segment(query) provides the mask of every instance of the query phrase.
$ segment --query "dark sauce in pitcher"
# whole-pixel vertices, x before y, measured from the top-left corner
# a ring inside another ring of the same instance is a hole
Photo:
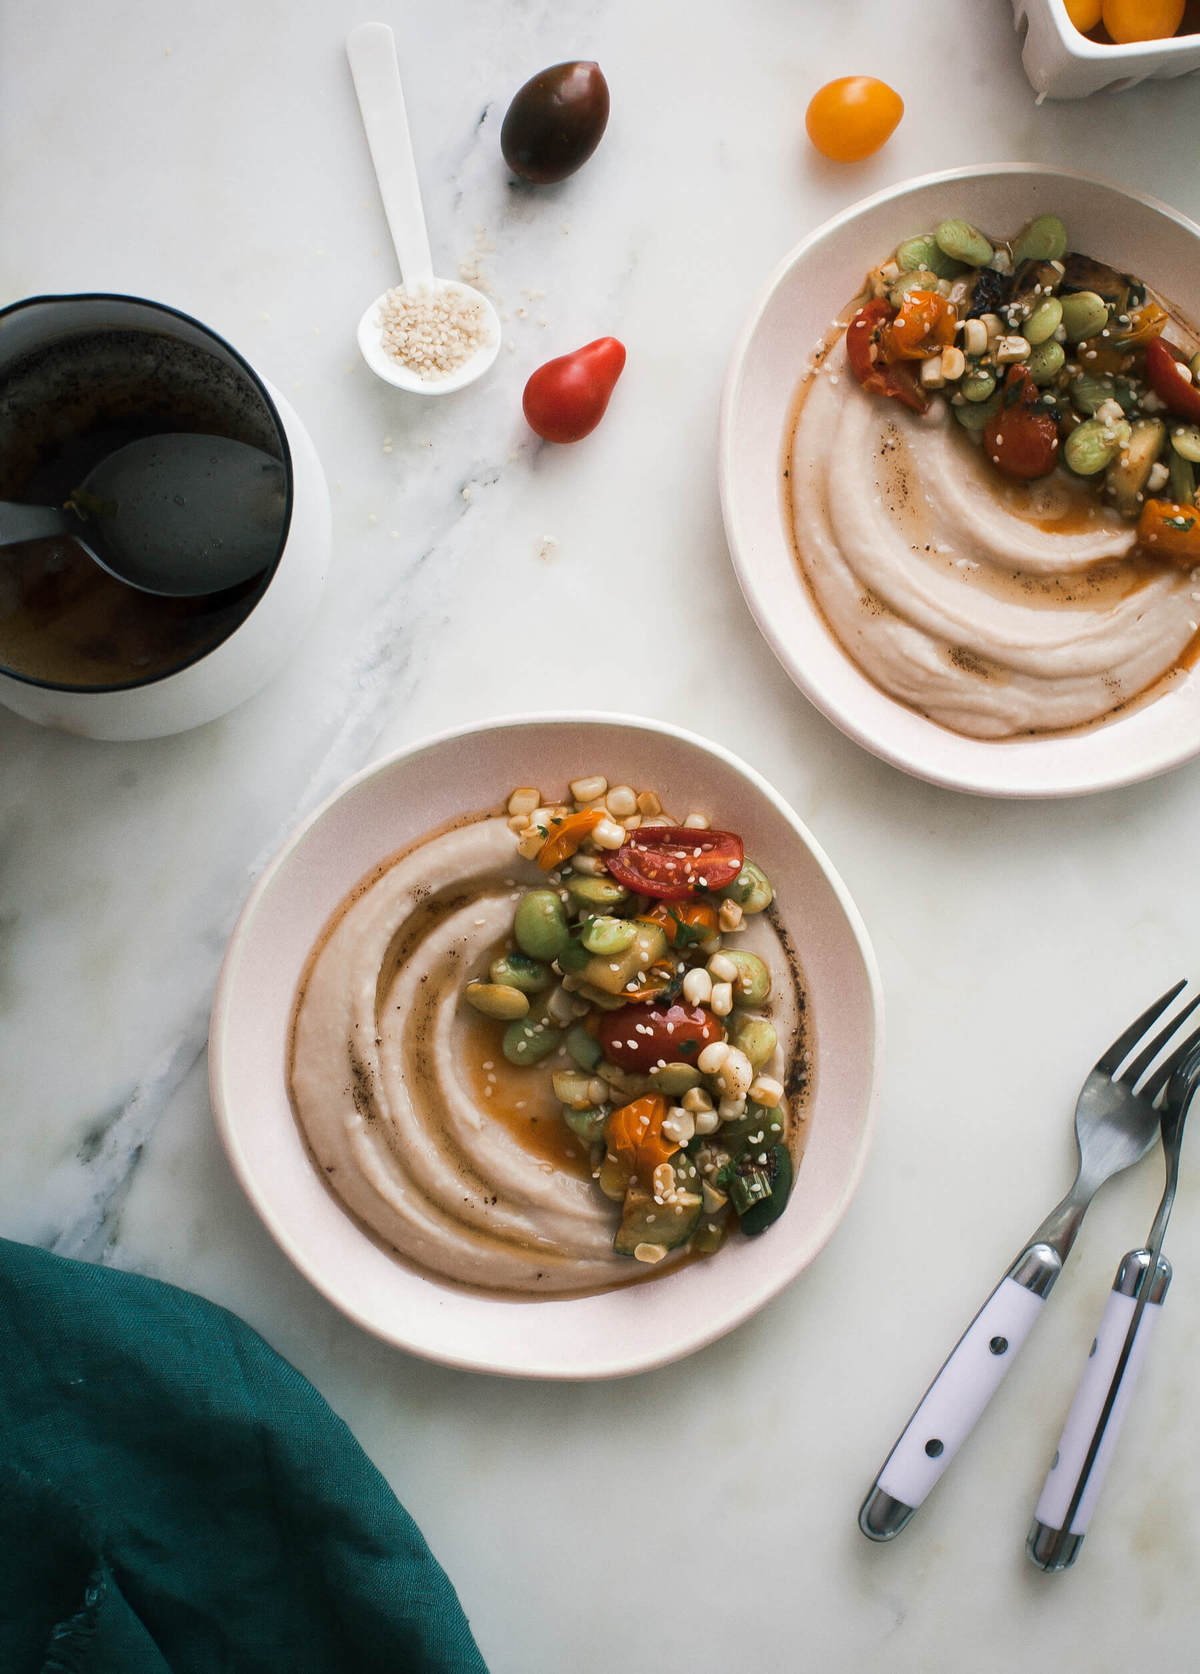
[[[107,330],[70,336],[31,353],[11,367],[0,382],[0,499],[60,506],[96,462],[127,443],[154,434],[185,432],[227,436],[282,459],[278,428],[262,396],[246,376],[191,343],[146,330]],[[141,592],[104,573],[73,539],[56,537],[18,544],[0,551],[0,668],[43,684],[86,689],[126,686],[160,678],[210,652],[244,620],[266,586],[270,572],[222,592],[193,598],[163,598]]]

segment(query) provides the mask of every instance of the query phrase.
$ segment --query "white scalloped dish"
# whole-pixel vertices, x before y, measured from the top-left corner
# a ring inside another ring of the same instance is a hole
[[[758,626],[798,688],[847,735],[882,759],[926,781],[971,793],[1013,797],[1057,797],[1083,794],[1138,781],[1192,760],[1200,751],[1200,680],[1193,669],[1179,670],[1104,720],[1070,731],[981,738],[957,733],[885,693],[844,651],[812,596],[797,560],[785,497],[784,456],[799,390],[812,354],[863,284],[864,275],[905,238],[955,216],[1005,236],[1041,213],[1057,213],[1066,220],[1072,247],[1137,275],[1190,319],[1200,319],[1200,229],[1166,207],[1088,177],[1032,166],[996,165],[958,170],[902,184],[856,205],[812,233],[781,263],[752,310],[732,357],[721,406],[719,474],[725,527],[736,574]]]
[[[449,1365],[515,1377],[610,1378],[670,1362],[721,1336],[762,1307],[813,1260],[844,1214],[861,1173],[872,1120],[880,1037],[878,978],[865,930],[837,875],[793,812],[758,775],[717,746],[659,723],[586,715],[502,721],[438,737],[365,769],[301,826],[258,880],[230,940],[214,1003],[210,1040],[211,1093],[217,1125],[239,1183],[283,1250],[318,1290],[362,1327],[409,1351]],[[694,1261],[641,1283],[592,1294],[527,1300],[438,1281],[402,1261],[368,1234],[327,1188],[295,1121],[286,1085],[289,1034],[297,989],[315,942],[348,894],[386,859],[457,817],[500,807],[516,784],[564,785],[584,772],[604,772],[612,782],[652,784],[661,794],[734,823],[772,880],[782,923],[798,955],[806,1001],[805,1042],[816,1066],[805,1107],[806,1140],[791,1199],[780,1220],[758,1239],[736,1237],[709,1260]]]

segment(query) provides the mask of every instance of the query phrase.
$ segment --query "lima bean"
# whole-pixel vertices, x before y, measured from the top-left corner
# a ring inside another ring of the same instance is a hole
[[[580,935],[580,943],[592,955],[615,955],[625,952],[637,937],[637,927],[628,920],[602,915],[588,920]]]
[[[1096,293],[1089,291],[1079,291],[1061,298],[1062,315],[1061,320],[1068,341],[1075,343],[1084,341],[1096,335],[1107,326],[1109,318],[1108,304]]]
[[[718,892],[722,897],[734,900],[742,907],[744,913],[750,914],[762,911],[773,901],[773,890],[764,871],[753,861],[745,860],[736,878]]]
[[[551,889],[535,889],[525,893],[517,906],[514,917],[513,934],[521,950],[533,958],[549,962],[555,959],[568,946],[569,934],[565,912],[560,897]]]
[[[562,1112],[564,1121],[570,1130],[589,1145],[595,1143],[603,1137],[604,1128],[613,1107],[610,1102],[597,1106],[579,1110],[565,1105]]]
[[[966,375],[961,382],[961,391],[966,401],[974,403],[987,401],[996,390],[997,380],[991,372],[976,370]]]
[[[778,1043],[778,1036],[774,1025],[765,1018],[746,1016],[739,1020],[730,1038],[734,1046],[745,1054],[755,1071],[762,1069],[773,1057]]]
[[[735,1002],[742,1005],[759,1005],[765,1002],[771,990],[771,979],[768,967],[760,957],[752,953],[738,950],[724,950],[724,956],[737,966],[737,975],[734,981]]]
[[[994,254],[993,248],[988,240],[976,227],[962,220],[949,220],[941,223],[934,233],[935,241],[944,254],[971,267],[978,268],[985,266],[991,261]]]
[[[518,989],[504,984],[473,981],[466,984],[465,999],[475,1010],[488,1017],[509,1021],[524,1018],[529,1012],[529,998]]]
[[[1048,261],[1061,259],[1067,249],[1067,234],[1065,226],[1059,217],[1052,214],[1044,214],[1033,219],[1024,227],[1013,243],[1012,252],[1014,263],[1018,265],[1028,260]]]
[[[650,1079],[654,1090],[668,1097],[677,1098],[694,1087],[700,1085],[702,1078],[700,1072],[691,1064],[680,1061],[672,1061],[651,1072]]]
[[[575,1022],[567,1031],[564,1042],[567,1052],[580,1069],[591,1072],[600,1063],[603,1053],[599,1042],[588,1031],[581,1022]]]
[[[1002,409],[1002,392],[998,389],[984,400],[968,401],[961,405],[952,406],[952,410],[958,423],[970,431],[982,431],[990,420]]]
[[[939,247],[932,235],[922,234],[905,239],[897,248],[895,258],[897,265],[903,274],[919,270],[930,272],[937,278],[953,279],[961,272],[962,264],[947,256]]]
[[[517,989],[526,995],[542,993],[554,982],[552,974],[545,964],[518,952],[501,955],[492,961],[489,970],[492,983]]]
[[[503,1033],[501,1047],[504,1057],[510,1062],[519,1066],[533,1065],[541,1061],[557,1049],[562,1040],[562,1031],[540,1022],[530,1022],[527,1018],[510,1022]]]
[[[1118,454],[1122,445],[1115,427],[1107,425],[1099,419],[1091,418],[1076,427],[1066,439],[1062,450],[1066,464],[1075,473],[1081,475],[1094,475],[1104,470]]]
[[[1036,385],[1041,387],[1052,383],[1065,364],[1065,352],[1061,344],[1052,339],[1036,345],[1025,363],[1026,368]]]
[[[1056,297],[1049,297],[1041,301],[1034,309],[1022,327],[1022,333],[1032,345],[1040,345],[1051,339],[1062,322],[1063,314],[1062,302]]]
[[[608,908],[629,900],[629,891],[614,879],[580,874],[573,874],[566,879],[564,886],[573,900],[586,906]]]

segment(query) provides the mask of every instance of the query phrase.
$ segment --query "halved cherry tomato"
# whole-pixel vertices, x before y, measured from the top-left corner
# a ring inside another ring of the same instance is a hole
[[[1155,392],[1173,415],[1200,424],[1200,390],[1183,367],[1173,346],[1159,337],[1146,344],[1145,369],[1147,378]]]
[[[812,98],[806,110],[806,130],[814,148],[834,161],[858,162],[880,148],[895,129],[903,115],[904,105],[900,95],[885,83],[873,77],[857,75],[838,78],[822,86]]]
[[[1055,466],[1060,446],[1056,421],[1040,402],[1039,392],[1030,375],[1022,366],[1012,366],[1007,374],[1001,409],[986,425],[983,433],[985,450],[994,465],[1004,474],[1022,480],[1032,480],[1047,475]]]
[[[553,826],[536,857],[538,866],[545,871],[551,871],[577,851],[584,837],[608,816],[601,810],[585,809],[566,816]]]
[[[542,365],[528,378],[523,395],[523,413],[532,430],[545,440],[558,444],[572,443],[585,437],[600,423],[626,360],[626,349],[615,337],[604,337]]]
[[[734,833],[703,829],[652,826],[637,829],[620,849],[604,856],[608,869],[618,882],[638,893],[662,900],[685,900],[701,889],[718,890],[735,879],[743,864],[744,850],[741,838]]]
[[[915,289],[906,295],[898,313],[883,333],[880,346],[885,360],[923,360],[954,342],[957,323],[956,311],[951,303],[937,292]]]
[[[1151,499],[1144,503],[1137,527],[1138,543],[1150,554],[1177,562],[1186,567],[1200,565],[1200,511],[1194,506],[1186,506],[1165,500]]]
[[[657,904],[642,916],[662,927],[670,945],[690,946],[714,936],[719,928],[717,910],[706,902],[686,901],[675,905]]]
[[[883,358],[882,338],[896,313],[886,299],[879,298],[865,305],[850,321],[846,333],[847,360],[858,381],[867,392],[897,399],[917,413],[925,413],[930,399],[919,386],[911,369],[904,365],[888,365]]]
[[[614,1111],[609,1118],[606,1133],[607,1148],[632,1173],[636,1173],[643,1182],[648,1182],[656,1167],[667,1160],[679,1149],[678,1144],[664,1137],[661,1128],[667,1112],[667,1101],[662,1095],[651,1094],[636,1099]]]
[[[677,1003],[668,1006],[632,1004],[604,1014],[599,1023],[597,1035],[608,1061],[627,1071],[647,1072],[662,1062],[694,1062],[705,1046],[725,1038],[724,1026],[715,1015],[701,1006],[692,1007]]]

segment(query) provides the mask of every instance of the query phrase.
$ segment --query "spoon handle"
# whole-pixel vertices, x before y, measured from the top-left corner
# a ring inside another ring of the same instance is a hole
[[[392,30],[382,23],[366,23],[352,30],[347,39],[347,53],[384,210],[405,285],[410,290],[430,284],[433,278],[432,260]]]
[[[35,506],[0,500],[0,548],[29,541],[76,532],[80,526],[77,520],[56,508]]]
[[[1127,1412],[1172,1273],[1170,1262],[1160,1255],[1151,1276],[1151,1253],[1144,1249],[1128,1253],[1120,1265],[1037,1505],[1026,1543],[1027,1556],[1040,1568],[1053,1573],[1069,1567],[1077,1556]]]

